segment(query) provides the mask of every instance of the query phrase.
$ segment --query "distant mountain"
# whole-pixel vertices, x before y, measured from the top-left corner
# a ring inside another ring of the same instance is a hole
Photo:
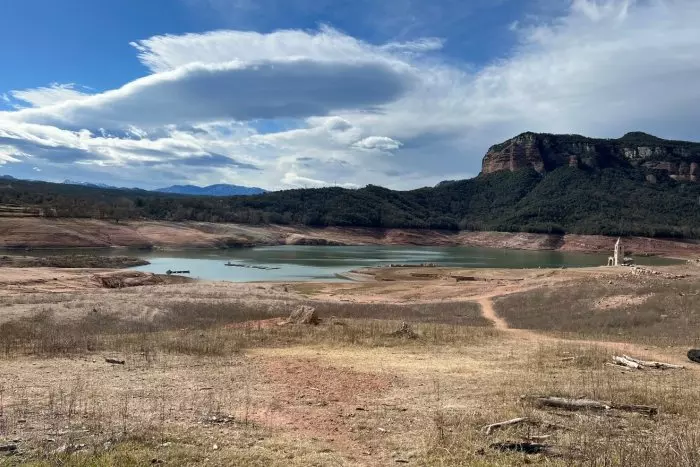
[[[255,187],[249,187],[226,184],[217,184],[203,187],[193,185],[177,185],[153,190],[162,193],[190,195],[205,196],[247,196],[267,193],[263,189]]]
[[[127,188],[121,188],[101,183],[95,183],[76,181],[65,179],[63,184],[84,186],[93,188],[112,189],[129,189]]]
[[[0,175],[0,179],[12,180],[16,180],[16,178],[8,175]]]

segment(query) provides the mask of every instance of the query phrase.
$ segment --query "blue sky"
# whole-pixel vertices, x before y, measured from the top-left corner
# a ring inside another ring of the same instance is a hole
[[[4,2],[0,29],[0,173],[56,181],[70,179],[149,188],[177,183],[233,183],[274,189],[335,184],[350,187],[378,184],[400,189],[432,185],[442,180],[473,176],[479,173],[481,159],[490,145],[524,131],[564,132],[614,138],[632,130],[648,131],[662,137],[697,140],[700,62],[700,2],[689,0],[149,0],[93,1],[86,0],[26,0]]]

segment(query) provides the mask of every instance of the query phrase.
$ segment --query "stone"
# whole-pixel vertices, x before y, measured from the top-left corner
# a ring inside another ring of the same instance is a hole
[[[290,315],[287,320],[281,324],[297,324],[316,325],[320,324],[321,320],[318,316],[315,308],[306,305],[302,305],[295,309]]]

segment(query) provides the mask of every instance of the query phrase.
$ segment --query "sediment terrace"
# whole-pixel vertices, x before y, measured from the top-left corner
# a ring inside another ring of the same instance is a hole
[[[581,252],[606,252],[611,250],[612,238],[589,235],[556,235],[519,233],[450,231],[398,229],[344,228],[337,227],[317,228],[298,226],[225,224],[221,223],[146,221],[113,222],[88,219],[59,219],[8,217],[0,220],[0,248],[95,248],[116,247],[172,249],[181,248],[228,248],[270,245],[410,245],[437,246],[467,246],[535,250],[551,250]],[[630,253],[684,257],[700,257],[700,242],[628,237],[625,241],[625,247]]]

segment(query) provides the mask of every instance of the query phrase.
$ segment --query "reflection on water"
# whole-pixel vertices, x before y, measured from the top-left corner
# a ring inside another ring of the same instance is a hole
[[[480,268],[484,267],[505,268],[572,267],[600,266],[606,264],[608,255],[554,252],[556,251],[528,251],[463,247],[407,247],[385,246],[330,247],[320,246],[279,246],[248,249],[155,251],[127,250],[81,250],[79,254],[124,255],[137,256],[150,261],[150,265],[134,269],[164,274],[167,270],[190,270],[192,277],[208,280],[253,281],[339,280],[336,275],[356,268],[385,265],[393,263],[409,264],[434,263],[444,266]],[[674,261],[661,258],[636,258],[637,263],[651,265],[670,264]],[[267,270],[225,266],[228,261],[232,263],[280,269]],[[37,252],[32,254],[73,254],[77,251],[56,250]]]

